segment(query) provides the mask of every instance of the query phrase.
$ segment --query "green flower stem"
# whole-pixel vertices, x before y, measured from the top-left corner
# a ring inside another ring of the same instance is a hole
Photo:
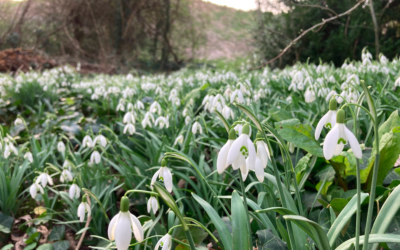
[[[207,232],[213,239],[215,242],[219,244],[219,243],[218,239],[214,236],[212,232],[208,230],[208,228],[206,227],[198,221],[192,218],[188,217],[184,217],[184,219],[189,221],[195,224],[189,224],[189,226],[196,226],[201,228]]]
[[[249,234],[249,246],[251,246],[251,249],[249,250],[252,250],[252,237],[250,224],[249,215],[248,207],[247,202],[246,193],[243,180],[242,175],[243,174],[239,173],[239,177],[241,186],[242,193],[244,205],[246,213],[246,218],[247,224],[246,224]]]
[[[128,194],[133,193],[141,193],[148,194],[156,196],[159,196],[159,194],[155,192],[148,191],[142,190],[129,190],[125,192],[124,196],[128,196]]]

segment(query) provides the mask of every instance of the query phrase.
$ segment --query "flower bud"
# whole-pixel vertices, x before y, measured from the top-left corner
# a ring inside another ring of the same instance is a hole
[[[121,199],[120,207],[120,211],[123,212],[127,212],[129,209],[129,198],[125,196],[124,195]]]
[[[345,111],[342,109],[341,109],[337,112],[336,121],[338,123],[344,124],[345,120]]]
[[[329,110],[334,111],[338,110],[337,109],[337,100],[334,98],[332,98],[329,103]]]

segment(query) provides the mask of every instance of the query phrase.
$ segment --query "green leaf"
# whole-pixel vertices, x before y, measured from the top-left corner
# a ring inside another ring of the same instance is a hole
[[[306,125],[301,123],[298,119],[290,119],[279,122],[275,123],[275,127],[280,136],[285,140],[292,143],[296,146],[305,150],[311,154],[320,157],[324,157],[322,149],[318,142],[316,141],[314,136],[314,132],[310,125]]]
[[[362,87],[364,91],[365,95],[370,111],[371,114],[374,119],[377,119],[375,108],[374,103],[373,105],[373,100],[369,91],[364,81],[362,81],[364,80],[360,81]]]
[[[231,250],[233,249],[232,242],[232,236],[225,223],[224,222],[212,206],[204,200],[195,194],[193,192],[192,195],[194,198],[202,207],[208,215],[213,223],[221,239],[221,241],[223,245],[226,250]]]
[[[69,241],[65,240],[64,241],[60,241],[53,243],[53,250],[66,250],[68,249],[70,245]]]
[[[318,190],[319,191],[322,185],[323,185],[323,186],[320,193],[325,196],[326,196],[327,193],[329,188],[332,184],[334,182],[330,181],[325,181],[325,184],[324,181],[320,181],[316,186],[316,190]]]
[[[202,86],[200,90],[204,90],[208,88],[210,85],[208,82],[206,83]]]
[[[258,230],[256,233],[258,237],[257,246],[258,246],[258,250],[284,250],[288,249],[287,244],[277,237],[272,233],[271,229],[266,229],[264,230]]]
[[[216,110],[214,110],[214,111],[220,119],[228,133],[229,133],[230,127],[228,123],[222,114]]]
[[[65,234],[65,226],[63,225],[55,227],[51,230],[49,237],[48,235],[48,241],[58,241],[63,239]]]
[[[400,126],[393,128],[392,131],[394,133],[400,133]]]
[[[329,242],[325,232],[318,224],[304,217],[296,215],[285,215],[282,217],[286,220],[292,221],[305,231],[314,241],[319,249],[330,249]]]
[[[246,219],[246,211],[242,199],[235,190],[232,194],[231,206],[232,212],[232,222],[233,244],[233,250],[239,250],[250,249],[249,241],[250,243],[249,234],[250,233],[248,230],[249,228],[247,224],[250,223]]]
[[[379,143],[380,154],[379,163],[379,168],[378,172],[377,185],[382,185],[383,181],[389,172],[393,167],[400,154],[400,133],[393,133],[392,130],[400,126],[400,118],[396,109],[384,123],[380,126],[378,131],[380,140]],[[361,171],[361,175],[362,183],[366,182],[368,187],[372,186],[371,185],[372,179],[372,168],[374,164],[375,159],[376,147],[375,143],[374,143],[371,157],[366,168]]]
[[[14,220],[13,218],[2,213],[0,213],[0,232],[2,232],[8,234],[12,231],[11,230]]]
[[[40,246],[36,249],[39,250],[53,250],[53,245],[51,244],[44,244]]]
[[[24,249],[25,250],[31,250],[36,248],[37,244],[38,243],[34,242],[32,243],[27,245]]]
[[[336,239],[339,235],[339,234],[346,225],[353,215],[357,210],[357,196],[356,194],[344,208],[339,215],[335,220],[327,234],[329,241],[330,246],[333,247],[335,243]],[[368,196],[369,195],[365,193],[361,193],[360,199],[362,203]]]
[[[5,245],[1,250],[10,250],[15,246],[12,244],[7,244],[9,245]]]
[[[394,219],[394,218],[400,207],[400,186],[397,186],[387,199],[381,209],[375,221],[371,230],[371,234],[382,234],[386,233],[387,229]],[[369,245],[369,249],[375,249],[377,245]]]
[[[369,236],[368,243],[390,243],[388,242],[395,243],[400,243],[400,238],[398,235],[392,234],[370,234]],[[355,238],[351,238],[353,239],[348,240],[340,245],[340,246],[335,249],[337,250],[347,250],[353,244],[355,244]],[[359,242],[361,246],[364,242],[364,236],[360,236],[359,241]]]

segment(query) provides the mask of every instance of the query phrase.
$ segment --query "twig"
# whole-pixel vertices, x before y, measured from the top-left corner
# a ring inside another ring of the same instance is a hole
[[[75,249],[75,250],[79,250],[79,249],[82,244],[84,238],[86,234],[86,232],[89,230],[85,230],[82,234],[78,243]],[[90,222],[92,218],[91,216],[88,216],[87,219],[85,226],[85,228],[89,227]],[[91,206],[90,198],[89,194],[88,194],[85,192],[87,195],[88,199],[87,199],[89,207]]]
[[[329,22],[338,18],[349,14],[360,6],[365,0],[363,0],[359,2],[354,6],[345,12],[330,18],[322,21],[322,22],[315,25],[306,30],[299,36],[293,40],[292,41],[289,45],[285,47],[279,55],[272,59],[255,68],[250,69],[253,70],[254,70],[262,68],[278,59],[282,56],[297,42],[305,35],[309,32],[323,25],[328,22]]]
[[[296,6],[305,7],[319,8],[330,11],[331,12],[336,16],[338,15],[335,11],[327,7],[322,6],[318,5],[314,5],[300,4],[295,3]]]
[[[98,40],[101,50],[101,64],[103,65],[105,62],[105,52],[101,38],[100,32],[99,32],[96,20],[93,13],[90,3],[86,0],[86,4],[87,4],[94,24],[96,35],[97,33]]]

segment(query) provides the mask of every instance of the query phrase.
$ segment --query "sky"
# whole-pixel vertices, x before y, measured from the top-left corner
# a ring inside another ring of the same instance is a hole
[[[205,1],[213,3],[219,5],[224,5],[229,7],[246,11],[251,10],[253,10],[257,8],[256,4],[254,0],[203,0]]]

